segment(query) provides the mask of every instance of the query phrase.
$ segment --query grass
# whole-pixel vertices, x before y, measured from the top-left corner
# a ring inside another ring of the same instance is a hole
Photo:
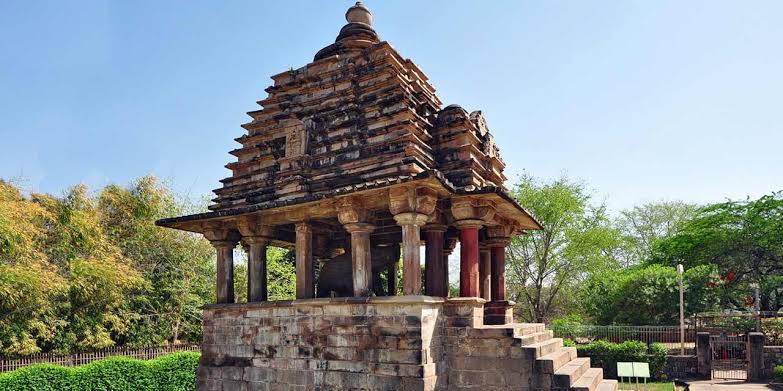
[[[638,390],[651,391],[676,391],[672,382],[664,382],[654,383],[648,382],[645,386],[641,381],[638,386]],[[628,383],[624,382],[619,384],[619,390],[637,390],[636,383]]]

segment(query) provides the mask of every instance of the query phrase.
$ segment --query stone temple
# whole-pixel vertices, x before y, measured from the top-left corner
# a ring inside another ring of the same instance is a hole
[[[204,307],[202,356],[197,380],[201,390],[616,390],[617,382],[604,380],[600,368],[590,368],[589,358],[580,358],[541,324],[514,323],[511,303],[505,297],[504,252],[512,236],[541,228],[537,221],[506,193],[503,161],[481,111],[468,112],[458,105],[443,106],[424,73],[375,33],[371,12],[360,2],[346,11],[347,22],[333,43],[318,51],[310,64],[272,76],[274,85],[265,89],[269,96],[257,103],[263,108],[248,113],[252,120],[243,126],[247,133],[235,140],[242,146],[230,152],[237,159],[226,166],[233,174],[222,181],[210,212],[160,220],[159,225],[203,234],[217,249],[217,303]],[[296,251],[296,301],[269,301],[267,293],[266,249],[271,245]],[[235,303],[233,288],[233,251],[238,244],[248,253],[248,303]],[[459,241],[459,296],[449,298],[448,257]]]

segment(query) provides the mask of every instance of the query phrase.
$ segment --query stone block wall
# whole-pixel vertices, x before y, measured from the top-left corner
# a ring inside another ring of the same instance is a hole
[[[698,369],[698,360],[696,355],[668,355],[666,358],[666,365],[664,369],[665,375],[670,379],[682,379],[691,378],[699,376]]]
[[[209,306],[204,311],[204,339],[198,377],[199,390],[217,391],[222,390],[429,390],[559,390],[553,382],[553,375],[540,375],[536,370],[536,358],[562,347],[562,340],[556,339],[541,325],[484,326],[484,300],[473,298],[444,299],[419,296],[336,298]]]
[[[765,346],[764,349],[764,373],[766,378],[771,378],[773,375],[773,370],[776,365],[783,365],[783,346]]]

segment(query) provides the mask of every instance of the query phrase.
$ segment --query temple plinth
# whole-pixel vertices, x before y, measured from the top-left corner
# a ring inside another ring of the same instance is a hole
[[[226,166],[232,175],[222,180],[209,212],[160,220],[157,225],[203,234],[217,250],[216,304],[204,308],[204,338],[199,376],[199,390],[289,389],[338,390],[425,390],[491,386],[495,389],[557,389],[554,370],[537,368],[539,358],[549,363],[575,355],[539,324],[514,324],[511,303],[505,299],[505,249],[514,235],[541,228],[534,218],[505,191],[504,165],[482,111],[468,112],[456,104],[443,107],[427,77],[414,63],[377,36],[370,11],[360,1],[346,12],[346,22],[333,43],[319,50],[310,64],[272,76],[274,82],[242,128],[247,132],[235,140],[241,145],[229,153],[237,159]],[[266,259],[268,245],[296,251],[296,301],[268,301]],[[233,251],[238,244],[248,253],[248,303],[236,303],[233,288]],[[459,297],[449,297],[448,257],[460,243]],[[473,378],[478,369],[492,374]]]

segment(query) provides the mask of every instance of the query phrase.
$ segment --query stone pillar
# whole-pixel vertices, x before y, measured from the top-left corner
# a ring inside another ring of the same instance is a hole
[[[699,332],[696,336],[696,346],[697,360],[698,374],[704,378],[711,378],[711,358],[710,337],[710,333],[706,332]]]
[[[448,293],[447,277],[444,273],[446,269],[443,264],[445,260],[444,251],[444,237],[446,229],[445,225],[427,225],[423,228],[425,241],[425,273],[426,287],[425,291],[428,296],[447,297]]]
[[[389,209],[395,220],[402,228],[403,287],[403,295],[421,295],[421,275],[419,254],[420,248],[420,227],[425,224],[435,209],[437,202],[437,192],[429,187],[410,185],[389,188]]]
[[[447,297],[448,295],[448,291],[450,287],[449,282],[449,276],[450,272],[449,267],[449,258],[452,253],[456,247],[457,241],[458,243],[458,238],[454,237],[449,237],[445,239],[444,254],[444,259],[443,263],[444,271],[443,270],[445,284],[447,291]]]
[[[395,222],[402,227],[403,278],[403,295],[421,295],[421,290],[420,247],[420,228],[426,221],[429,216],[417,213],[403,213],[394,215]]]
[[[243,237],[248,257],[247,274],[247,282],[248,302],[262,302],[268,300],[267,276],[267,247],[270,242],[269,238],[259,236]]]
[[[479,253],[478,232],[481,227],[481,220],[464,220],[456,222],[460,232],[460,297],[480,297],[479,282]]]
[[[482,245],[479,249],[479,287],[480,297],[488,301],[490,300],[491,285],[492,285],[490,277],[491,263],[490,251],[489,247]]]
[[[346,230],[350,233],[351,237],[352,272],[353,288],[353,293],[354,297],[364,297],[371,296],[372,290],[372,267],[370,241],[370,234],[374,228],[372,225],[363,223],[354,223],[345,225]]]
[[[764,356],[765,334],[758,332],[750,332],[748,335],[748,350],[747,354],[748,358],[748,368],[747,377],[749,381],[758,381],[764,378]]]
[[[235,299],[233,281],[233,274],[234,270],[233,261],[233,250],[236,246],[238,242],[235,240],[216,240],[218,241],[210,241],[217,251],[217,283],[216,291],[217,303],[234,303]]]
[[[296,299],[306,299],[314,297],[314,276],[313,263],[312,240],[312,227],[306,222],[296,223],[295,229],[296,231],[296,241],[295,245],[296,261]]]
[[[394,262],[387,266],[387,279],[388,289],[387,294],[390,296],[395,296],[397,292],[397,272],[398,262]]]
[[[508,241],[494,241],[489,244],[491,257],[491,294],[490,296],[492,301],[502,301],[506,300],[505,273],[505,252]]]

